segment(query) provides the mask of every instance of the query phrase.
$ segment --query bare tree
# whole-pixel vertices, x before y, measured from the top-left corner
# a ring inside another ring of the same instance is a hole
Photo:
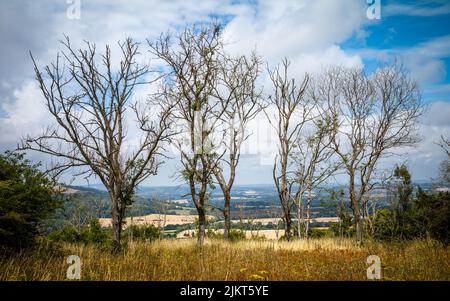
[[[175,145],[180,153],[183,168],[180,175],[189,184],[192,200],[196,207],[198,215],[198,246],[203,246],[205,234],[206,216],[209,194],[208,190],[212,182],[213,171],[217,167],[217,162],[223,154],[216,152],[217,146],[214,142],[212,135],[219,123],[227,105],[220,102],[216,96],[218,85],[220,69],[220,63],[223,53],[223,44],[221,40],[221,30],[219,25],[215,24],[188,27],[176,38],[176,44],[173,46],[171,34],[163,34],[156,43],[149,42],[151,53],[164,62],[170,71],[166,78],[166,84],[161,94],[165,98],[178,100],[175,112],[175,118],[180,121],[180,138],[174,140]]]
[[[260,111],[262,107],[259,102],[261,91],[256,88],[256,81],[260,72],[260,59],[253,53],[250,57],[242,56],[235,58],[225,57],[222,61],[221,72],[220,76],[221,80],[217,95],[224,110],[222,120],[225,126],[225,136],[223,141],[227,154],[223,156],[220,162],[214,170],[215,177],[222,191],[224,198],[224,206],[221,210],[224,218],[224,238],[227,238],[231,227],[230,216],[231,191],[236,177],[236,171],[239,161],[241,153],[241,147],[243,143],[249,136],[247,128],[248,124]],[[227,180],[224,171],[229,175]]]
[[[274,87],[274,93],[269,98],[269,105],[265,111],[269,122],[273,126],[277,133],[278,143],[278,151],[273,168],[273,176],[281,206],[285,228],[285,239],[290,240],[291,236],[292,220],[291,213],[294,202],[293,192],[292,188],[294,183],[290,176],[292,163],[291,156],[300,132],[305,125],[310,121],[311,112],[313,108],[306,97],[305,93],[309,79],[308,74],[298,86],[296,81],[288,76],[289,61],[285,58],[281,63],[274,71],[269,70],[270,78]],[[271,115],[268,111],[271,107],[275,109],[275,114]]]
[[[311,220],[311,202],[313,197],[313,193],[339,169],[339,163],[333,161],[333,157],[334,153],[331,147],[332,139],[332,120],[327,116],[318,114],[313,117],[310,131],[306,128],[299,132],[296,143],[297,148],[293,151],[293,158],[295,166],[293,182],[297,185],[297,190],[294,197],[297,207],[297,229],[299,237],[308,237],[310,218]],[[306,197],[306,207],[303,201]]]
[[[442,134],[441,139],[441,140],[438,144],[447,155],[447,159],[443,160],[440,165],[440,178],[446,183],[450,183],[450,139],[445,138]]]
[[[447,155],[448,158],[450,158],[450,139],[446,138],[442,135],[441,136],[441,140],[439,144],[439,145],[444,151]]]
[[[167,201],[163,200],[160,200],[156,198],[153,198],[153,203],[155,208],[158,215],[157,224],[157,228],[159,229],[160,233],[160,238],[164,233],[166,225],[167,219],[167,214],[168,208],[167,210],[168,205]]]
[[[332,147],[339,157],[348,176],[348,186],[350,202],[356,227],[356,239],[358,244],[362,243],[364,222],[362,210],[367,199],[366,194],[372,189],[375,184],[373,180],[378,162],[383,158],[392,155],[394,150],[401,147],[412,146],[420,140],[417,134],[417,125],[418,119],[422,112],[421,96],[417,86],[397,63],[378,69],[369,77],[359,68],[330,68],[319,80],[314,94],[317,99],[326,102],[325,110],[333,115],[334,129],[332,140]]]
[[[275,206],[270,206],[270,208],[268,210],[268,217],[272,219],[274,222],[273,221],[273,225],[275,228],[275,235],[277,240],[279,239],[280,223],[281,219],[280,221],[281,212],[280,208],[281,207],[273,205]]]
[[[96,46],[86,41],[86,49],[75,50],[67,37],[61,42],[63,49],[57,56],[56,61],[45,68],[45,75],[40,71],[32,57],[37,80],[46,102],[46,107],[57,123],[47,128],[41,136],[24,138],[18,148],[38,151],[60,160],[50,171],[56,176],[69,169],[76,169],[76,176],[83,176],[87,179],[93,175],[99,178],[108,191],[111,203],[113,237],[116,247],[120,247],[120,239],[123,220],[126,209],[132,202],[136,187],[149,176],[157,173],[158,168],[162,162],[156,158],[161,155],[162,143],[171,136],[169,129],[172,104],[159,101],[150,107],[157,118],[150,118],[149,111],[136,103],[129,103],[136,86],[150,83],[146,79],[150,72],[148,65],[139,65],[136,60],[139,56],[138,44],[131,39],[118,43],[121,50],[122,57],[117,68],[113,67],[110,47],[106,46],[104,54],[96,55]],[[126,121],[126,109],[131,109],[137,120],[137,129],[143,136],[136,147],[127,146],[125,140],[127,136]]]

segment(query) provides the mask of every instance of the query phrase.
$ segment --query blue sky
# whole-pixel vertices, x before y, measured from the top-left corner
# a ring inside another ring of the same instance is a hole
[[[442,48],[439,55],[432,55],[428,60],[435,63],[435,76],[427,80],[420,82],[425,102],[430,103],[434,101],[448,101],[450,97],[450,87],[445,86],[450,83],[450,75],[447,71],[450,63],[450,52],[448,40],[450,36],[450,2],[442,1],[381,1],[381,19],[368,22],[363,26],[365,34],[363,38],[353,36],[341,44],[342,48],[350,52],[363,53],[367,51],[376,52],[390,52],[394,56],[398,56],[407,66],[409,61],[401,59],[404,52],[409,52],[421,47],[426,47],[427,44],[441,40]],[[381,59],[363,55],[363,61],[366,67],[377,66]],[[415,69],[412,71],[421,71]]]
[[[28,54],[30,49],[40,66],[52,62],[59,48],[58,40],[62,38],[63,33],[67,34],[75,45],[81,45],[84,39],[95,42],[100,46],[131,36],[141,42],[154,37],[167,30],[177,31],[192,23],[209,21],[211,17],[217,17],[224,22],[224,37],[229,43],[229,52],[248,52],[254,49],[271,65],[275,65],[285,56],[292,61],[292,76],[301,77],[306,72],[315,72],[328,65],[363,66],[370,70],[395,58],[399,59],[420,85],[427,111],[420,123],[420,130],[423,140],[415,149],[399,150],[403,155],[382,163],[386,167],[405,162],[409,165],[416,180],[424,180],[436,177],[440,160],[444,160],[444,154],[435,143],[441,135],[450,136],[450,75],[448,71],[450,64],[450,2],[438,0],[412,1],[395,1],[381,0],[381,20],[369,20],[366,15],[368,7],[367,0],[331,0],[241,1],[185,0],[165,1],[123,0],[71,1],[45,0],[39,1],[20,0],[16,1],[0,1],[0,150],[13,149],[22,135],[39,133],[51,120],[42,104],[42,98],[34,80],[32,67]],[[244,157],[241,163],[237,180],[239,184],[271,183],[271,165],[254,163],[264,154],[258,153]],[[158,175],[148,180],[147,185],[171,185],[179,164],[176,157],[165,164]],[[72,8],[79,9],[80,18],[71,18],[67,11]],[[48,159],[38,154],[30,154],[31,158],[47,162]],[[266,89],[270,90],[267,82],[263,82]],[[149,91],[138,91],[142,95]]]

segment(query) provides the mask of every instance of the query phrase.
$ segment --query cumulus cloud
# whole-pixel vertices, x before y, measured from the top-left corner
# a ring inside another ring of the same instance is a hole
[[[450,57],[450,35],[437,37],[411,47],[406,47],[387,49],[360,49],[352,51],[354,54],[358,54],[365,59],[373,59],[378,61],[385,62],[392,60],[393,58],[397,58],[401,61],[411,74],[422,86],[427,87],[432,85],[445,79],[446,75],[446,66],[444,60]],[[432,89],[437,90],[436,86]]]
[[[445,138],[450,136],[450,102],[446,101],[438,101],[429,105],[422,119],[422,122],[420,126],[420,133],[422,140],[416,147],[408,150],[407,153],[407,160],[416,179],[427,180],[425,179],[437,178],[440,162],[445,159],[445,154],[437,144],[440,140],[443,134]]]
[[[255,49],[266,59],[270,62],[276,62],[285,57],[289,57],[294,60],[298,59],[311,67],[322,60],[317,60],[317,56],[332,55],[334,50],[339,52],[341,59],[345,54],[338,45],[360,30],[365,20],[365,8],[364,3],[356,1],[328,1],[324,0],[310,1],[260,1],[254,6],[249,8],[241,14],[236,16],[227,24],[224,34],[225,38],[229,44],[230,51],[243,52]],[[325,62],[331,62],[333,57],[325,58]]]
[[[362,66],[364,57],[376,56],[385,58],[400,54],[410,69],[415,71],[421,81],[430,82],[442,79],[445,75],[445,67],[441,59],[450,55],[450,37],[437,38],[409,49],[391,50],[351,52],[339,46],[350,38],[365,39],[366,1],[297,0],[273,1],[266,0],[237,2],[232,0],[221,1],[209,0],[201,1],[187,0],[161,1],[117,0],[81,1],[81,16],[80,20],[67,18],[66,10],[70,6],[65,1],[45,0],[37,2],[21,0],[17,1],[0,1],[0,35],[2,39],[0,50],[0,132],[0,148],[4,149],[16,143],[21,135],[38,133],[47,125],[51,123],[44,106],[41,94],[33,79],[33,72],[28,50],[32,51],[39,66],[50,63],[61,46],[57,43],[66,33],[76,47],[81,47],[84,39],[96,42],[100,53],[106,44],[114,44],[128,36],[145,43],[146,38],[153,38],[166,30],[177,31],[187,24],[209,20],[214,16],[225,22],[224,34],[229,52],[246,53],[256,49],[272,68],[284,57],[290,57],[292,76],[301,77],[306,72],[315,72],[328,65]],[[270,166],[262,165],[252,168],[256,156],[252,154],[243,159],[238,182],[249,182],[251,178],[256,182],[270,182]],[[432,107],[436,116],[431,119],[435,123],[439,120],[443,124],[425,124],[422,131],[434,133],[427,135],[427,139],[435,139],[440,133],[439,127],[447,127],[444,112],[449,108],[444,101]],[[445,11],[446,5],[426,11],[417,6],[394,5],[383,7],[383,13],[398,14],[437,14]],[[167,178],[176,171],[176,159],[173,163],[164,165],[158,177],[152,179],[154,184],[167,184]],[[427,140],[415,153],[435,159],[438,154],[434,144]],[[259,139],[273,146],[275,142],[268,139],[266,134],[252,136],[252,143]],[[136,91],[136,99],[144,100],[152,88]],[[139,138],[131,129],[128,144],[136,143]],[[143,46],[143,60],[150,59]],[[265,78],[263,85],[270,88],[270,84]],[[129,129],[134,128],[131,115]]]
[[[2,133],[0,137],[0,145],[6,145],[10,147],[18,142],[19,138],[28,134],[38,134],[48,124],[49,118],[49,114],[45,107],[42,95],[37,85],[34,81],[27,81],[23,86],[18,89],[14,90],[11,97],[3,101],[0,105],[1,110],[5,116],[5,117],[0,118],[0,132]]]
[[[51,12],[64,2],[54,3],[52,8],[51,2],[47,0],[37,2],[35,1],[17,0],[19,1],[0,1],[0,36],[2,40],[0,48],[0,98],[5,98],[11,95],[18,85],[27,85],[27,81],[32,75],[32,68],[30,68],[30,62],[29,51],[32,51],[38,57],[46,53],[50,45],[50,41],[49,37],[54,37],[57,33],[57,23],[55,23],[55,14]]]

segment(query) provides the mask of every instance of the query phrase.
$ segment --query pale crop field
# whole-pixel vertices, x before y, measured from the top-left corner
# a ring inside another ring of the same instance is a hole
[[[141,216],[129,217],[125,219],[125,224],[123,228],[125,229],[131,225],[136,225],[140,226],[147,225],[151,224],[158,227],[162,227],[164,225],[176,225],[191,224],[195,222],[197,218],[197,215],[174,215],[152,214]],[[112,223],[111,218],[100,218],[99,220],[101,227],[106,228],[111,227]],[[212,216],[206,216],[210,221],[215,218]]]

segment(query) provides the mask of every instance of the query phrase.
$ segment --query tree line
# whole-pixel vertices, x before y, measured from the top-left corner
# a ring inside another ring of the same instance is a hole
[[[377,183],[379,161],[391,155],[401,147],[414,146],[420,139],[417,132],[419,119],[423,111],[420,89],[398,62],[378,67],[372,72],[356,67],[329,67],[316,74],[305,74],[300,78],[292,77],[289,59],[284,59],[277,67],[264,66],[263,60],[255,51],[250,54],[234,55],[227,52],[220,23],[191,25],[178,34],[165,33],[146,43],[148,52],[161,67],[153,71],[148,63],[142,63],[141,45],[130,38],[118,43],[121,59],[114,65],[110,46],[99,54],[95,44],[86,42],[84,49],[75,49],[67,36],[61,43],[62,49],[54,61],[41,70],[31,54],[37,81],[54,124],[37,136],[27,136],[21,140],[18,151],[31,150],[46,154],[58,161],[46,172],[55,178],[70,169],[75,177],[97,177],[106,188],[111,202],[112,236],[116,246],[120,247],[122,227],[126,210],[132,202],[134,193],[140,183],[156,173],[167,157],[167,145],[177,147],[180,165],[179,176],[189,187],[189,193],[198,213],[198,245],[202,246],[205,238],[206,218],[212,186],[218,185],[223,192],[224,206],[218,209],[223,213],[225,239],[230,233],[230,203],[243,143],[250,137],[249,123],[260,114],[266,117],[276,134],[277,153],[274,159],[272,173],[280,204],[286,239],[290,240],[293,236],[308,237],[311,214],[311,202],[315,191],[337,174],[345,174],[357,241],[362,244],[365,221],[364,211],[371,191]],[[140,86],[151,87],[154,91],[143,104],[132,97]],[[137,121],[134,132],[139,132],[140,140],[132,145],[127,141],[131,118]],[[270,86],[262,88],[263,77],[269,78]]]

